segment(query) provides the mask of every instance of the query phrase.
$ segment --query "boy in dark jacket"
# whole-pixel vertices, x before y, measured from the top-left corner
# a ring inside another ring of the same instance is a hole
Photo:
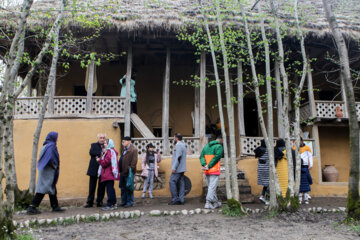
[[[211,208],[212,209],[217,208],[221,206],[221,202],[219,202],[216,193],[217,186],[219,178],[220,172],[220,160],[223,156],[224,153],[222,144],[223,140],[222,137],[217,137],[217,139],[207,144],[203,149],[200,156],[200,162],[203,167],[204,173],[206,177],[208,188],[208,192],[206,197],[206,201],[205,208],[207,209]]]

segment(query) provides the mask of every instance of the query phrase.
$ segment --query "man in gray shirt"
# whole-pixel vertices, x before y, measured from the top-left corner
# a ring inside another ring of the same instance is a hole
[[[182,135],[178,133],[174,136],[175,144],[175,148],[173,152],[171,168],[172,168],[172,172],[169,183],[171,193],[172,197],[172,201],[168,203],[170,204],[168,205],[183,205],[184,203],[185,187],[184,176],[185,171],[186,173],[186,147],[184,142],[182,142]],[[177,187],[179,184],[179,190]]]

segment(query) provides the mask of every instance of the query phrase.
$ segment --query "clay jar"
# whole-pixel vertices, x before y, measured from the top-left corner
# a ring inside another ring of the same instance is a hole
[[[334,166],[334,164],[330,165],[325,165],[325,169],[324,167],[323,172],[324,180],[327,182],[337,182],[339,173],[338,171]]]

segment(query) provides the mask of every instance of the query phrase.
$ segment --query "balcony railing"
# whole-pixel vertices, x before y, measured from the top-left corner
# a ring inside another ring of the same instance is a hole
[[[87,97],[64,96],[66,97],[54,97],[54,101],[53,112],[50,112],[49,107],[45,115],[46,118],[93,118],[106,117],[123,118],[125,110],[125,98],[115,97],[92,97],[92,102],[90,111],[87,111],[86,107]],[[14,113],[16,119],[25,119],[38,118],[41,110],[43,97],[27,97],[25,98],[19,98],[16,102],[15,106]]]
[[[153,139],[145,138],[132,138],[132,141],[133,145],[137,148],[138,152],[139,155],[145,152],[146,152],[146,145],[150,143],[151,143],[155,146],[155,150],[160,150],[161,153],[163,150],[163,139],[161,138],[151,138]],[[191,137],[184,137],[183,140],[187,148],[187,154],[190,155],[198,155],[200,151],[199,147],[200,145],[200,140],[199,138]],[[170,154],[174,153],[173,152],[174,146],[174,140],[173,138],[169,138]]]
[[[336,115],[336,108],[339,107],[343,114],[343,118],[348,118],[348,116],[344,102],[340,101],[326,101],[316,100],[315,103],[315,112],[312,117],[311,111],[311,107],[309,103],[306,103],[301,106],[300,109],[301,120],[307,120],[312,118],[327,119],[333,119],[337,118]],[[356,110],[358,118],[359,121],[360,119],[360,102],[356,102]]]

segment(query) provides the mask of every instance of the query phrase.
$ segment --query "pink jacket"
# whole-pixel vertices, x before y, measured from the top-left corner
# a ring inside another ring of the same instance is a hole
[[[148,176],[148,170],[149,166],[146,163],[146,153],[143,153],[142,158],[142,171],[141,176],[146,177]],[[155,177],[158,177],[158,164],[161,160],[161,154],[159,154],[155,153],[155,162],[154,171]]]
[[[116,159],[117,173],[118,171],[117,177],[114,176],[111,161],[111,152],[109,149],[106,153],[101,159],[99,162],[102,168],[101,171],[101,182],[112,180],[120,180],[119,165],[117,158],[118,158],[118,153],[115,151],[117,150],[111,149],[115,152],[116,156],[115,155]]]

